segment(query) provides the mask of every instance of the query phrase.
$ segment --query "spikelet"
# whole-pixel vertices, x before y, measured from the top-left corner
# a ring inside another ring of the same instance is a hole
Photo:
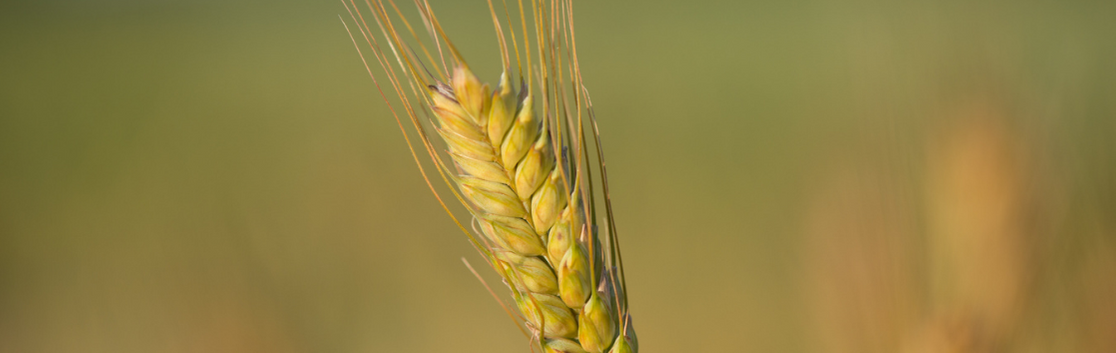
[[[464,203],[473,218],[478,237],[462,225],[462,229],[495,271],[503,277],[534,341],[544,352],[637,352],[627,307],[627,295],[611,209],[607,209],[606,232],[599,232],[592,178],[595,173],[605,194],[604,207],[610,208],[599,138],[587,93],[581,83],[572,36],[572,3],[568,0],[532,3],[530,10],[537,32],[519,31],[520,38],[536,38],[540,59],[532,63],[529,43],[513,42],[521,89],[513,87],[508,43],[491,3],[505,70],[494,89],[476,76],[450,41],[428,5],[419,4],[421,18],[440,54],[444,44],[452,62],[437,61],[420,38],[418,51],[400,37],[402,27],[414,34],[411,24],[403,17],[393,17],[381,1],[373,0],[368,4],[382,36],[377,38],[352,0],[353,17],[395,90],[426,151],[434,162],[439,175],[453,187],[455,197]],[[561,53],[574,52],[573,61],[564,63],[547,53]],[[550,35],[569,35],[570,42],[538,41]],[[597,156],[599,173],[590,171],[589,154]],[[425,126],[422,113],[427,112],[433,127]],[[586,127],[592,127],[592,141],[586,140]],[[439,136],[444,149],[427,136]],[[388,48],[398,66],[392,66]]]
[[[634,329],[631,325],[630,321],[622,323],[624,328],[618,336],[609,351],[609,353],[637,353],[639,348],[639,342]]]

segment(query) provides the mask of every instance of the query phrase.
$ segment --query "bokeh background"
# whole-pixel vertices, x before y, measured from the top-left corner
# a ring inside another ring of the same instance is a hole
[[[1116,352],[1116,1],[955,1],[797,0],[793,1],[604,1],[575,3],[580,63],[596,106],[608,156],[618,226],[623,234],[632,310],[644,352]],[[0,352],[527,352],[527,342],[460,261],[481,261],[429,193],[337,16],[346,12],[337,1],[11,0],[0,3]],[[496,42],[484,1],[429,1],[479,74],[494,81],[499,71]]]

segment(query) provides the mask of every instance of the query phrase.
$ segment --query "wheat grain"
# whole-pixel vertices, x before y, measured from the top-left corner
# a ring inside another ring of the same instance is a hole
[[[453,194],[467,206],[481,236],[461,228],[511,289],[512,297],[533,337],[532,341],[546,352],[638,352],[638,345],[628,312],[623,270],[608,194],[608,186],[595,121],[576,59],[571,1],[534,1],[529,5],[539,62],[533,63],[525,7],[519,3],[523,43],[522,53],[514,29],[510,33],[519,70],[520,90],[513,88],[507,40],[490,1],[489,6],[498,34],[505,71],[494,90],[476,77],[442,29],[428,3],[415,1],[440,58],[443,44],[451,55],[451,65],[440,64],[392,2],[370,1],[368,5],[385,41],[377,40],[357,6],[350,0],[352,16],[379,62],[441,177],[457,189]],[[592,173],[589,167],[589,144],[595,147],[607,216],[607,237],[601,235],[597,222]],[[451,163],[447,163],[429,138],[419,114],[429,110],[434,129],[444,143]],[[425,64],[399,33],[400,23],[413,35],[426,58]],[[585,140],[585,125],[592,124],[594,141]],[[528,75],[522,74],[525,61]],[[389,16],[389,7],[397,16]],[[385,44],[393,55],[388,57]]]

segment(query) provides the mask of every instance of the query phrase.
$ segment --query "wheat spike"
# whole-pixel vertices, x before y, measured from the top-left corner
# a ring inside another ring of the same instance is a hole
[[[533,337],[531,341],[545,352],[638,352],[638,347],[627,306],[626,287],[608,192],[599,135],[576,59],[571,1],[533,0],[529,6],[518,3],[524,41],[521,53],[515,30],[510,31],[519,73],[520,89],[513,88],[509,51],[504,32],[492,3],[488,3],[497,32],[505,70],[494,89],[476,77],[445,33],[426,1],[415,1],[442,67],[393,2],[375,0],[366,2],[383,40],[377,38],[354,1],[345,4],[385,73],[415,131],[439,173],[470,212],[478,231],[476,236],[462,225],[463,231],[510,288],[513,299]],[[605,233],[595,222],[596,206],[592,173],[589,166],[590,143],[600,164],[598,176],[607,212]],[[400,34],[402,27],[413,36],[426,60],[422,59]],[[444,151],[428,138],[427,129],[433,129],[444,144]],[[532,62],[530,36],[534,35],[538,62]],[[591,124],[593,141],[586,140],[586,127]],[[432,123],[428,128],[420,117],[426,112]],[[509,8],[504,8],[508,23],[514,29]],[[528,15],[536,31],[527,31]],[[399,124],[410,145],[410,134]],[[443,61],[448,50],[451,65]]]

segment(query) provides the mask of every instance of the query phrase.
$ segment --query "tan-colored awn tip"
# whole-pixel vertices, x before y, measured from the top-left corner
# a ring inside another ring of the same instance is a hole
[[[447,35],[426,0],[413,0],[421,22],[408,20],[392,0],[367,0],[360,6],[352,0],[343,0],[350,16],[383,72],[375,75],[362,53],[361,59],[392,112],[430,189],[466,236],[508,286],[519,313],[500,303],[529,339],[532,351],[559,352],[638,352],[638,345],[628,307],[624,270],[609,194],[601,141],[589,95],[584,86],[578,62],[572,0],[519,0],[511,6],[502,0],[502,11],[487,3],[498,41],[504,72],[493,88],[475,76]],[[415,149],[417,143],[429,157],[436,173],[473,217],[469,227],[451,212],[433,184]],[[382,78],[399,99],[394,103],[383,91]],[[419,24],[427,32],[423,37],[415,32]],[[598,219],[597,210],[602,204],[606,213]],[[443,143],[435,143],[429,136],[438,135]],[[349,31],[358,52],[362,47]]]

